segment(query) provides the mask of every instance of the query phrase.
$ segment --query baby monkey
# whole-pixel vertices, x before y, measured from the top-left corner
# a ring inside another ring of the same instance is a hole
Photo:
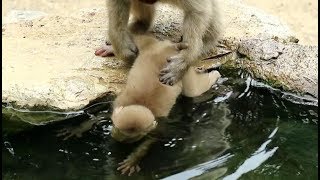
[[[131,33],[145,33],[149,28],[154,18],[156,1],[157,2],[169,3],[183,10],[185,15],[184,17],[182,29],[182,42],[190,45],[188,50],[182,49],[176,54],[167,57],[170,62],[164,65],[158,75],[160,75],[160,80],[163,84],[172,85],[180,81],[190,66],[203,55],[209,52],[214,48],[220,34],[221,24],[217,5],[215,0],[108,0],[109,20],[109,36],[112,47],[109,43],[96,50],[95,54],[103,57],[115,54],[121,59],[127,62],[132,63],[141,52],[134,41]],[[128,23],[130,12],[133,17],[133,23],[128,26]]]
[[[140,52],[132,67],[129,72],[126,85],[124,89],[115,100],[113,106],[114,109],[111,117],[113,124],[111,135],[117,141],[129,143],[135,142],[143,138],[150,132],[156,128],[157,124],[157,119],[161,117],[167,117],[176,101],[177,97],[182,93],[186,96],[193,97],[198,96],[210,89],[220,76],[219,71],[212,71],[209,73],[197,72],[196,68],[191,66],[187,70],[182,79],[172,86],[165,85],[159,82],[158,75],[167,62],[167,57],[178,55],[183,50],[188,48],[187,43],[173,43],[167,40],[163,41],[159,41],[153,37],[145,35],[138,35],[133,38]],[[139,162],[147,152],[150,147],[156,140],[150,137],[146,137],[146,139],[122,162],[118,168],[123,174],[127,173],[130,175],[135,172],[140,171]],[[173,58],[172,61],[178,61]]]

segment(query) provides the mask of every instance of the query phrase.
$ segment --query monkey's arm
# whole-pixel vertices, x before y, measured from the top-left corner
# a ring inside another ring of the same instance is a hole
[[[118,164],[121,165],[116,169],[119,170],[120,170],[122,174],[128,173],[129,176],[135,172],[139,172],[140,170],[140,168],[138,164],[140,161],[146,154],[150,148],[152,144],[156,142],[156,139],[152,138],[147,138],[144,142],[137,147],[125,160]]]
[[[101,120],[102,119],[94,118],[87,121],[82,122],[79,126],[74,127],[66,128],[59,130],[57,135],[55,136],[59,137],[64,136],[64,139],[62,140],[66,140],[73,136],[75,136],[79,138],[83,136],[82,135],[83,133],[88,131],[92,128],[94,124],[99,124],[99,123]]]
[[[184,22],[182,32],[183,30],[183,43],[188,44],[188,48],[180,51],[180,53],[174,56],[168,58],[168,62],[166,66],[161,70],[160,75],[160,80],[163,84],[172,85],[182,79],[182,77],[188,68],[192,63],[198,59],[201,54],[203,47],[203,41],[202,39],[205,33],[209,33],[211,32],[206,32],[210,22],[210,13],[207,13],[207,7],[203,7],[207,4],[205,3],[201,3],[190,0],[186,0],[184,4],[185,14]]]

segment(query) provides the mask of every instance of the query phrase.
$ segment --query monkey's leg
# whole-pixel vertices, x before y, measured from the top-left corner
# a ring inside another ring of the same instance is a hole
[[[194,97],[199,96],[211,88],[217,81],[221,76],[219,72],[217,71],[212,71],[208,73],[201,73],[197,72],[196,67],[190,67],[185,74],[182,80],[182,88],[183,86],[182,94],[188,97]]]
[[[131,12],[133,15],[133,23],[130,24],[129,27],[130,32],[133,33],[142,34],[146,32],[149,28],[153,20],[155,11],[155,6],[153,5],[151,5],[140,2],[140,0],[133,0],[132,3],[131,8]]]
[[[146,154],[150,148],[152,144],[156,142],[156,139],[152,138],[147,138],[144,142],[137,147],[134,152],[131,153],[125,160],[118,164],[121,165],[116,169],[119,170],[120,170],[122,174],[124,174],[128,173],[129,176],[133,174],[135,172],[139,172],[141,169],[138,164],[140,161]]]
[[[206,13],[208,10],[206,2],[209,2],[205,0],[200,2],[191,0],[185,0],[183,4],[186,13],[185,16],[183,26],[183,42],[189,45],[188,49],[180,51],[179,54],[168,58],[168,62],[166,66],[160,71],[160,80],[163,84],[172,85],[181,80],[188,67],[193,64],[193,62],[199,58],[201,54],[203,46],[202,38],[206,32],[209,24],[210,18],[211,13]]]
[[[202,55],[205,57],[207,54],[212,52],[216,47],[221,30],[221,25],[222,27],[220,20],[219,15],[215,9],[215,17],[217,18],[212,18],[210,22],[210,24],[207,33],[204,35],[203,40],[203,44]]]
[[[131,64],[138,55],[138,50],[131,36],[127,27],[129,17],[131,2],[130,0],[108,0],[109,22],[109,35],[110,41],[112,45],[112,48],[109,47],[109,45],[103,46],[97,50],[95,54],[99,56],[104,55],[108,55],[113,54],[109,51],[113,49],[113,53],[123,60]]]

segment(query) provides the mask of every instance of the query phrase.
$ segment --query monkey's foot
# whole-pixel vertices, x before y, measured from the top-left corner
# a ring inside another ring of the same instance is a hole
[[[182,77],[186,71],[187,69],[187,64],[182,57],[182,56],[183,55],[179,54],[175,56],[169,57],[167,61],[168,61],[167,65],[160,71],[160,77],[159,79],[161,83],[172,86],[173,85],[177,83],[178,81],[182,79]]]
[[[112,45],[108,44],[104,45],[103,45],[96,50],[95,53],[96,56],[106,57],[110,56],[114,56],[114,51]]]
[[[71,137],[76,136],[78,138],[82,137],[82,134],[87,131],[91,129],[93,125],[99,121],[98,119],[94,119],[94,120],[85,121],[78,126],[76,127],[64,128],[58,131],[57,135],[55,136],[59,137],[64,136],[64,139],[62,140],[66,140],[70,138]]]
[[[138,56],[139,52],[138,48],[137,47],[132,40],[128,41],[129,37],[122,41],[123,44],[120,46],[123,47],[116,52],[119,52],[119,58],[124,60],[124,61],[129,63],[133,63],[137,56]]]
[[[141,169],[136,161],[131,158],[128,158],[118,164],[121,165],[116,169],[122,172],[120,173],[122,174],[126,174],[127,172],[129,177],[130,176],[135,172],[139,172]]]

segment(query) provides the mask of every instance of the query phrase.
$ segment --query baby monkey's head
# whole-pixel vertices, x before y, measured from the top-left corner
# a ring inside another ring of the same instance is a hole
[[[115,108],[113,113],[111,117],[113,124],[113,126],[111,134],[114,139],[120,142],[130,143],[135,142],[141,139],[152,130],[156,127],[157,123],[153,114],[147,107],[139,105],[128,105],[130,106],[120,107]]]

